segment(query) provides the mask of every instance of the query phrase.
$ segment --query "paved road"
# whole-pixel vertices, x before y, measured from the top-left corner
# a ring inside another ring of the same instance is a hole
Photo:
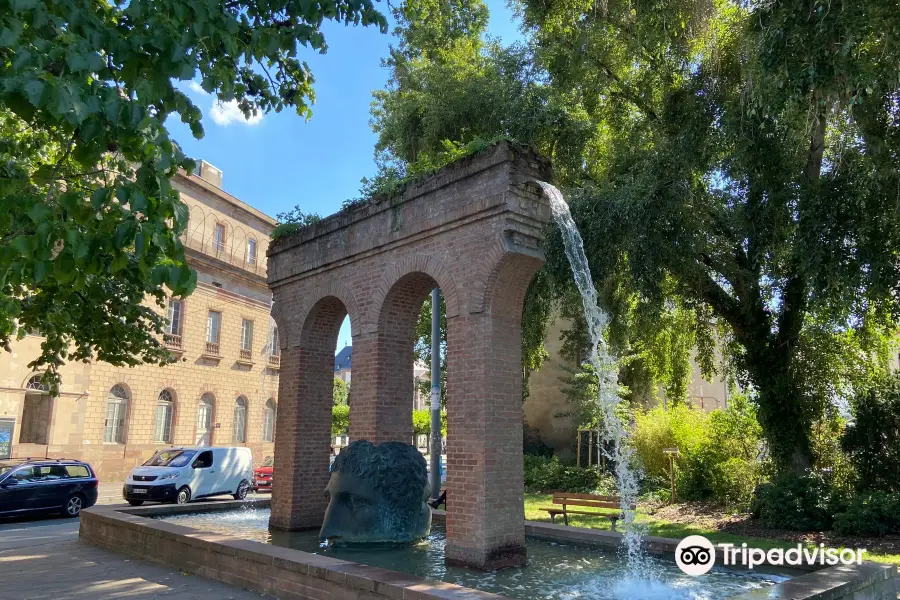
[[[57,517],[37,518],[0,521],[0,584],[3,588],[0,597],[4,600],[110,600],[126,598],[132,600],[259,600],[262,595],[191,575],[184,575],[177,571],[89,545],[78,540],[79,520]],[[101,488],[101,498],[104,503],[121,503],[121,486],[109,484],[109,490]]]

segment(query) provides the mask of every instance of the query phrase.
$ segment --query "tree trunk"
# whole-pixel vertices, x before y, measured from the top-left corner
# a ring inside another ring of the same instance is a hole
[[[747,351],[747,365],[752,381],[758,392],[758,418],[769,447],[769,452],[779,471],[789,471],[800,473],[810,468],[813,458],[810,436],[812,421],[803,396],[802,385],[793,366],[794,344],[778,344],[778,336],[773,336],[766,343],[744,344]]]

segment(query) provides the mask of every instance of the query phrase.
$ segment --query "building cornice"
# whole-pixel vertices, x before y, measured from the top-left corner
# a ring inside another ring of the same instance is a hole
[[[214,196],[240,210],[247,217],[255,219],[270,227],[267,234],[278,224],[277,220],[203,179],[197,175],[189,175],[180,169],[175,179],[180,183]]]
[[[249,304],[257,308],[262,308],[268,310],[271,308],[271,304],[263,301],[240,294],[202,282],[198,282],[197,287],[209,292],[215,293],[216,295],[228,297],[229,299]]]

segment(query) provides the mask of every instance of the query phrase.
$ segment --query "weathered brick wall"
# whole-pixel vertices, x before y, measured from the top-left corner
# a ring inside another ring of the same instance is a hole
[[[336,332],[346,313],[350,315],[354,350],[350,410],[350,438],[374,441],[411,440],[414,325],[423,300],[432,288],[439,287],[447,305],[448,410],[448,560],[485,568],[524,563],[522,452],[521,312],[526,289],[544,257],[538,247],[551,210],[532,179],[549,179],[548,163],[526,150],[503,142],[482,154],[459,161],[395,199],[340,213],[269,247],[269,282],[275,297],[273,313],[280,328],[284,359],[280,388],[279,435],[276,457],[272,525],[287,529],[319,526],[325,507],[323,492],[328,466],[325,441],[330,427],[331,373],[324,368],[325,354],[334,352]]]

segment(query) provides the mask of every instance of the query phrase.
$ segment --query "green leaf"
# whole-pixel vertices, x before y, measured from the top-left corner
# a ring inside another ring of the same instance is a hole
[[[31,104],[37,108],[40,108],[43,102],[43,96],[45,85],[42,81],[34,79],[28,82],[25,86],[25,93],[28,100]]]
[[[135,189],[132,193],[130,197],[130,207],[133,212],[137,212],[144,213],[147,208],[147,201],[143,193],[139,189]]]
[[[52,214],[52,210],[43,203],[39,202],[32,205],[27,214],[32,221],[36,224],[39,224],[47,219]]]
[[[37,0],[11,0],[10,4],[14,13],[19,13],[32,10],[37,6]]]
[[[110,195],[110,188],[98,188],[92,193],[91,198],[91,205],[95,210],[99,210],[109,201]]]
[[[35,261],[33,266],[34,270],[34,277],[37,284],[43,282],[46,277],[48,270],[48,266],[46,262],[38,260],[40,261]]]
[[[35,246],[35,239],[31,236],[20,235],[12,239],[12,246],[18,250],[21,256],[28,259],[32,258]]]
[[[16,44],[21,33],[23,26],[21,20],[14,19],[9,22],[9,26],[0,29],[0,46],[12,46]]]

